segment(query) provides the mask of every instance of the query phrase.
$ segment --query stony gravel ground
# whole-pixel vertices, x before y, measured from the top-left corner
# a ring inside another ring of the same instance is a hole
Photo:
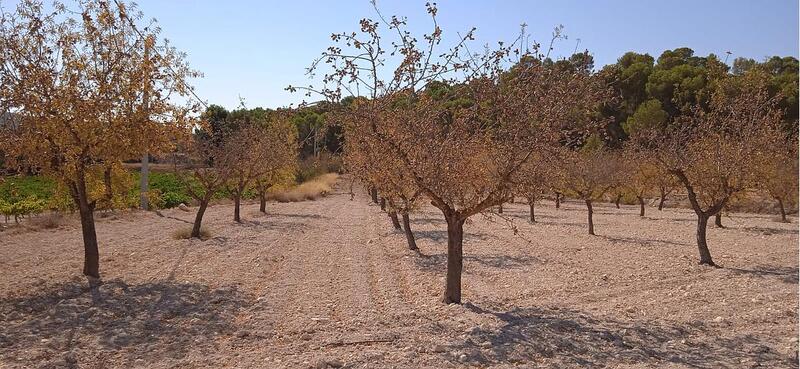
[[[257,213],[257,204],[244,206],[245,224],[232,223],[232,205],[210,207],[205,219],[214,237],[206,241],[173,239],[171,234],[191,220],[194,214],[170,209],[163,218],[152,213],[132,212],[98,220],[103,285],[92,291],[80,275],[82,260],[80,229],[73,224],[53,230],[0,232],[0,368],[285,368],[332,367],[365,368],[529,367],[700,368],[797,367],[798,331],[798,223],[783,224],[766,215],[734,214],[724,220],[728,229],[709,229],[710,248],[721,269],[697,266],[693,214],[686,210],[649,208],[646,218],[638,217],[638,208],[598,204],[595,209],[596,237],[586,234],[584,206],[571,201],[556,210],[549,201],[537,205],[538,224],[527,223],[527,204],[508,204],[502,216],[476,216],[465,226],[464,305],[446,306],[439,302],[443,286],[446,248],[445,223],[434,208],[411,216],[422,254],[407,251],[403,234],[392,230],[388,218],[361,193],[353,199],[341,189],[318,202],[270,204],[266,217]]]

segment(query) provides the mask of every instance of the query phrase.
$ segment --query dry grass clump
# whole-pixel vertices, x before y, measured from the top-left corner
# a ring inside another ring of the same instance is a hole
[[[57,212],[51,212],[42,215],[31,217],[28,224],[29,227],[35,229],[54,229],[59,227],[64,224],[64,217],[61,213]]]
[[[189,227],[183,227],[176,230],[172,232],[172,237],[177,240],[184,239],[190,239],[191,235],[192,227],[188,226]],[[200,239],[203,240],[210,238],[212,232],[206,227],[201,225],[200,232]]]
[[[328,173],[316,177],[297,186],[292,187],[288,189],[272,193],[271,197],[279,202],[297,202],[309,200],[315,200],[330,193],[338,178],[338,174],[332,173]]]

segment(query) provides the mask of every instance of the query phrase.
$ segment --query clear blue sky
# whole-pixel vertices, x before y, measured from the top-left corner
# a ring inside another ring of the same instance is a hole
[[[448,40],[473,26],[477,28],[478,43],[515,39],[521,23],[526,22],[534,40],[545,42],[556,25],[563,24],[569,40],[560,42],[554,56],[564,56],[572,53],[577,38],[581,40],[579,49],[588,49],[594,56],[597,68],[613,62],[626,51],[646,52],[656,57],[664,50],[685,46],[692,48],[699,56],[714,53],[724,58],[725,51],[732,51],[729,62],[739,55],[759,60],[771,55],[798,56],[798,0],[700,0],[642,1],[638,0],[574,1],[516,1],[442,0],[438,2],[440,23]],[[241,95],[249,106],[279,107],[302,101],[302,94],[283,91],[288,84],[305,85],[309,83],[304,70],[330,43],[331,32],[358,31],[358,19],[375,16],[368,0],[327,1],[301,0],[282,1],[236,0],[138,0],[139,7],[148,18],[156,17],[163,29],[163,35],[188,54],[190,64],[205,74],[205,78],[194,81],[198,94],[207,101],[231,108],[236,107]],[[383,14],[408,16],[412,31],[420,35],[430,29],[423,0],[377,0]],[[15,1],[0,0],[8,11]]]

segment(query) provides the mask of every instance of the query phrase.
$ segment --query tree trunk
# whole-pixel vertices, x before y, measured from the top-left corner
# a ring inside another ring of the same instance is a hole
[[[388,213],[393,225],[393,226],[396,230],[400,230],[401,228],[400,222],[399,222],[396,211],[391,211]]]
[[[721,211],[715,214],[715,226],[718,228],[725,228],[722,223],[721,216]]]
[[[528,197],[528,201],[530,210],[530,221],[531,223],[535,223],[536,222],[535,217],[535,199],[532,197]]]
[[[265,214],[266,212],[266,192],[264,191],[260,191],[259,194],[260,206],[259,210],[260,212]]]
[[[463,227],[464,221],[454,214],[447,217],[448,247],[447,265],[446,280],[446,286],[444,296],[444,302],[448,304],[454,303],[461,304],[461,278],[463,263],[463,255],[462,251],[463,239]]]
[[[644,217],[645,215],[645,203],[643,197],[639,196],[637,196],[638,202],[639,200],[640,210],[640,217]]]
[[[503,204],[501,203],[500,202],[498,212],[499,214],[503,214]]]
[[[373,188],[370,188],[369,193],[370,191],[371,200],[372,198],[373,203],[378,204],[379,202],[378,198],[377,189]]]
[[[594,231],[593,222],[593,213],[592,202],[590,199],[586,199],[585,202],[587,207],[589,234],[591,235],[595,235]]]
[[[661,190],[660,193],[660,197],[658,206],[658,210],[661,211],[663,210],[664,202],[665,202],[666,194],[664,190]]]
[[[202,219],[205,211],[206,211],[210,198],[205,198],[200,200],[200,205],[197,212],[190,237],[195,238],[200,238],[201,236],[200,232],[201,228]]]
[[[561,194],[557,192],[555,193],[556,195],[555,202],[555,206],[557,209],[560,208],[560,198]]]
[[[89,204],[85,194],[79,195],[78,204],[80,215],[84,245],[84,251],[85,255],[83,271],[84,275],[96,278],[100,278],[99,271],[99,256],[98,243],[95,229],[95,225],[93,215],[94,208]]]
[[[787,223],[789,222],[787,218],[785,209],[784,204],[781,198],[776,198],[778,202],[781,216],[781,222]]]
[[[241,195],[235,195],[234,198],[235,205],[234,208],[234,221],[241,224],[240,209]]]
[[[402,213],[402,219],[404,232],[407,240],[408,246],[410,250],[418,250],[418,248],[415,241],[415,237],[411,229],[410,224],[409,213]]]
[[[622,197],[622,195],[620,194],[618,194],[615,200],[615,205],[617,209],[620,209],[620,201]]]
[[[386,209],[386,202],[385,198],[380,198],[380,207],[382,211],[385,211]]]
[[[715,266],[713,261],[709,250],[707,245],[706,234],[708,220],[708,216],[700,214],[698,214],[697,233],[697,243],[699,251],[700,256],[700,260],[699,264],[707,264],[705,265]]]

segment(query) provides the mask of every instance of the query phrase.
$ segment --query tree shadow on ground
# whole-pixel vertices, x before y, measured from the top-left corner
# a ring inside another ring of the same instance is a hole
[[[795,226],[791,229],[776,228],[768,227],[751,226],[747,227],[738,227],[733,229],[738,229],[746,232],[751,233],[762,235],[787,235],[798,234],[798,230]]]
[[[781,282],[789,284],[797,284],[800,280],[798,267],[790,267],[772,266],[762,265],[750,269],[732,268],[724,268],[737,274],[750,275],[767,278],[778,278]]]
[[[497,214],[496,210],[493,214],[506,216],[510,216],[515,218],[523,219],[527,222],[530,218],[530,213],[527,208],[523,209],[517,209],[512,208],[503,210],[505,211],[501,214]],[[558,219],[559,217],[554,216],[546,214],[539,213],[535,213],[535,217],[537,220],[542,219]]]
[[[231,334],[235,331],[234,318],[237,312],[254,303],[233,287],[213,289],[203,284],[164,282],[129,285],[117,279],[94,288],[75,282],[58,285],[31,296],[0,299],[0,357],[22,364],[17,358],[24,358],[45,366],[82,367],[94,363],[109,352],[114,351],[122,361],[115,360],[114,365],[127,366],[139,365],[183,358],[191,351],[206,353],[215,352],[215,341],[219,335]]]
[[[596,236],[602,238],[614,243],[627,243],[637,245],[652,247],[656,247],[662,245],[687,246],[692,246],[691,244],[667,240],[657,239],[651,239],[635,237],[609,236],[601,235]]]
[[[537,224],[553,226],[562,226],[570,228],[579,228],[588,229],[588,222],[582,222],[560,221],[539,221],[537,216],[537,222],[533,225]]]
[[[447,242],[448,236],[446,230],[414,230],[415,237],[419,240],[420,239],[427,239],[431,240],[435,242]],[[466,232],[466,230],[463,235],[463,242],[478,241],[486,241],[493,238],[497,238],[495,236],[485,233]],[[413,225],[412,228],[413,231]]]
[[[422,217],[418,218],[411,216],[410,221],[412,225],[412,229],[415,224],[419,224],[440,225],[445,225],[446,221],[442,218],[436,218]]]
[[[765,341],[751,335],[743,335],[732,338],[719,337],[701,322],[685,326],[653,321],[621,321],[613,319],[596,317],[576,310],[551,308],[515,308],[508,311],[488,311],[471,304],[465,304],[467,308],[479,314],[491,314],[501,320],[503,325],[497,329],[476,327],[469,332],[463,342],[452,348],[465,353],[467,362],[483,366],[499,363],[540,363],[545,361],[552,367],[610,367],[634,364],[643,364],[654,367],[663,366],[669,363],[698,368],[728,368],[761,365],[767,367],[798,367],[794,357],[779,353]],[[449,355],[448,360],[457,360]]]
[[[286,213],[273,213],[267,212],[269,213],[264,214],[264,217],[268,217],[272,216],[279,217],[295,218],[306,219],[329,219],[329,217],[318,214],[308,214]]]
[[[309,228],[308,222],[280,219],[286,215],[278,215],[273,217],[261,218],[259,220],[253,219],[243,219],[241,223],[232,222],[235,225],[245,227],[252,227],[261,230],[290,231],[305,230]]]
[[[465,267],[465,271],[469,271],[469,264],[475,263],[483,267],[503,269],[511,269],[524,267],[540,263],[537,258],[530,256],[489,255],[463,255]],[[419,252],[419,257],[414,259],[416,266],[427,271],[438,272],[443,272],[446,270],[447,258],[447,253],[426,255]]]

